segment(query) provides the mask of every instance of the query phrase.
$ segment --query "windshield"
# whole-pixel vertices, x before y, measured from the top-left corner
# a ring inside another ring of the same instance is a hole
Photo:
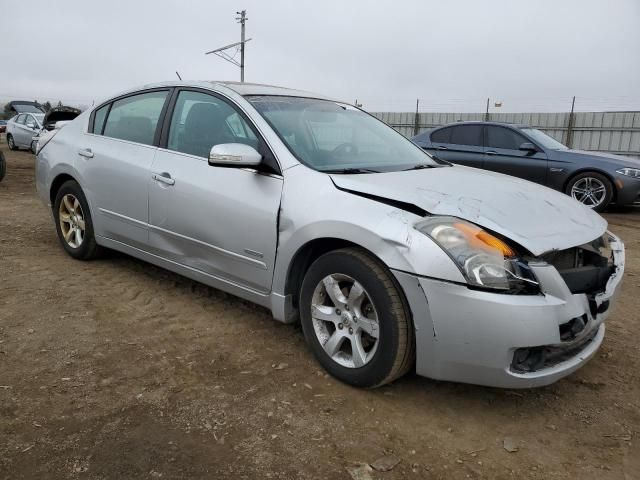
[[[542,145],[544,148],[556,150],[564,150],[569,148],[564,145],[540,130],[531,128],[523,128],[522,131],[529,136],[536,142]]]
[[[441,166],[425,152],[388,126],[375,118],[351,106],[330,101],[297,97],[275,96],[247,96],[248,100],[266,120],[301,162],[314,169],[328,172],[363,173],[404,170],[420,165]]]
[[[41,124],[44,118],[45,114],[32,114]]]

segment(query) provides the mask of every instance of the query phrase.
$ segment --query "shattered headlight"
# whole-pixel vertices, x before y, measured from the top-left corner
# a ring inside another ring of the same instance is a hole
[[[504,293],[533,294],[540,293],[538,281],[526,262],[518,254],[515,249],[504,241],[472,223],[453,217],[431,217],[416,223],[415,228],[431,238],[451,257],[471,286],[494,290]]]

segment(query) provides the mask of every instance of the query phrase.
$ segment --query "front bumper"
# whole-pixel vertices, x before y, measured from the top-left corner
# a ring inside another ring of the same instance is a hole
[[[604,322],[619,290],[624,270],[624,246],[617,237],[612,244],[615,269],[608,281],[604,291],[594,295],[572,294],[556,268],[546,263],[530,264],[540,282],[543,293],[539,295],[506,295],[471,289],[466,286],[397,271],[393,272],[404,290],[410,305],[416,330],[416,372],[429,378],[508,388],[524,388],[548,385],[580,368],[594,355],[603,341],[605,330]],[[580,324],[579,333],[567,335],[567,329],[576,322]]]
[[[615,179],[616,191],[615,203],[619,205],[640,204],[640,179],[630,177],[622,175],[618,175]]]

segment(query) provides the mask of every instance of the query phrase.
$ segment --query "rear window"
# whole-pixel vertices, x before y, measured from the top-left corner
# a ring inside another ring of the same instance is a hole
[[[114,102],[106,120],[103,131],[104,136],[115,138],[148,145],[153,145],[156,130],[168,92],[164,91],[144,93],[127,97]]]
[[[450,143],[459,145],[478,146],[482,146],[482,125],[464,125],[464,126],[451,127],[451,134]]]
[[[437,130],[431,133],[431,137],[430,137],[432,142],[441,143],[450,143],[451,133],[451,128],[442,128],[444,129]]]

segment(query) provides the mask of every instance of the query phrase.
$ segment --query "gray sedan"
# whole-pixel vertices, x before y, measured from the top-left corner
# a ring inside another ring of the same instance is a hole
[[[455,163],[511,175],[535,182],[565,193],[596,211],[603,211],[611,201],[619,205],[640,203],[640,161],[616,155],[570,149],[538,129],[527,126],[493,122],[462,122],[437,128],[418,135],[412,139],[416,144],[439,158]]]
[[[438,161],[380,121],[350,104],[315,94],[263,85],[211,82],[173,82],[150,85],[122,93],[90,109],[62,128],[50,131],[39,140],[35,182],[42,201],[49,207],[62,248],[74,259],[90,260],[109,247],[267,307],[279,322],[301,321],[305,339],[320,364],[336,378],[356,386],[375,387],[394,380],[410,370],[431,378],[506,387],[544,386],[575,371],[595,355],[605,336],[605,323],[624,272],[624,247],[601,216],[564,195],[524,180]]]

